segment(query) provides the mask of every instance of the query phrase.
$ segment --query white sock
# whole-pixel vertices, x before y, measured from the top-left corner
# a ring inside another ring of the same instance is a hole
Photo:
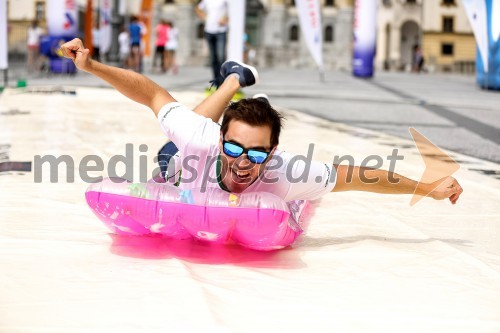
[[[240,77],[240,75],[236,73],[232,73],[228,75],[228,77],[233,76],[235,76],[238,81],[239,81]]]

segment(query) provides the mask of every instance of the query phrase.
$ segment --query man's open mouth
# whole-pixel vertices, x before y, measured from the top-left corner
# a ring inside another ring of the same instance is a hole
[[[239,170],[232,170],[233,176],[233,180],[234,180],[239,183],[246,183],[250,182],[251,178],[251,175],[249,171]]]

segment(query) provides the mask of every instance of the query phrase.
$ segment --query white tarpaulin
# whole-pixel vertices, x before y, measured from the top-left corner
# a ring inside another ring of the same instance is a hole
[[[246,0],[230,0],[229,3],[229,30],[228,34],[227,59],[242,62],[243,60],[244,37],[245,23],[245,10]]]
[[[8,50],[7,29],[7,7],[6,0],[0,0],[0,69],[4,70],[8,68]]]
[[[473,31],[479,50],[483,64],[484,71],[488,73],[488,45],[487,22],[487,16],[486,5],[485,0],[462,0],[465,10]]]
[[[318,0],[295,0],[297,11],[299,17],[301,30],[306,42],[306,44],[313,58],[320,69],[323,69],[322,42],[322,28],[320,10],[320,5]]]
[[[101,7],[100,10],[100,53],[107,53],[111,46],[112,33],[111,22],[111,0],[100,0]]]

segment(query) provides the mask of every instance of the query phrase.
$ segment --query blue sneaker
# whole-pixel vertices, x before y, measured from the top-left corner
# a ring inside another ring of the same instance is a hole
[[[234,61],[227,61],[222,64],[220,72],[224,80],[231,74],[235,73],[239,75],[239,81],[241,88],[253,85],[258,83],[259,78],[257,70],[253,67],[245,64]]]

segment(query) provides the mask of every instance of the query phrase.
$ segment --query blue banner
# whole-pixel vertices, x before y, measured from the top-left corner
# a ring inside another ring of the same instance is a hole
[[[476,74],[477,82],[482,88],[491,89],[500,89],[500,45],[499,38],[500,33],[499,29],[500,13],[500,5],[498,0],[486,0],[487,26],[488,45],[487,50],[487,62],[486,67],[478,50],[476,60]]]
[[[353,75],[359,77],[372,77],[374,68],[373,61],[375,56],[376,44],[376,11],[377,1],[371,0],[355,0],[354,19],[354,35],[353,58]]]
[[[486,89],[500,89],[500,45],[499,41],[500,33],[500,0],[462,0],[465,9],[474,34],[477,46],[476,59],[476,77],[478,85]]]

